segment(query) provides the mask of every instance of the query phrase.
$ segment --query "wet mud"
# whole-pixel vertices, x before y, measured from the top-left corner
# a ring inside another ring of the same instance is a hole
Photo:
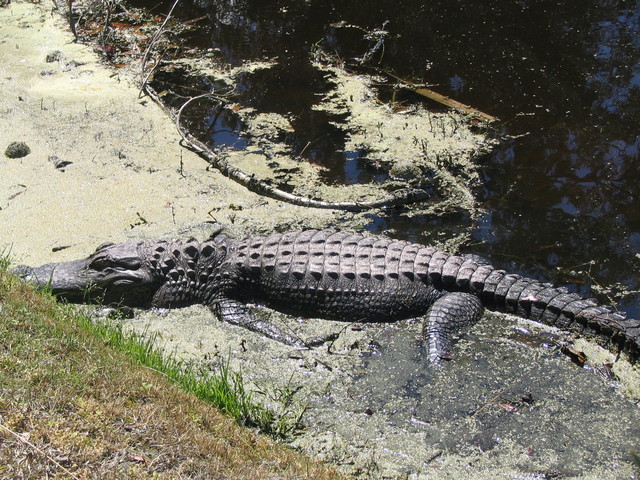
[[[303,429],[285,441],[291,445],[338,466],[359,478],[521,478],[522,474],[536,477],[630,479],[636,472],[629,456],[640,434],[637,401],[616,376],[576,366],[561,351],[560,344],[569,340],[565,334],[534,323],[498,314],[489,314],[456,345],[454,359],[439,370],[428,369],[424,361],[420,321],[405,321],[394,324],[359,324],[287,317],[264,308],[256,308],[259,315],[303,339],[339,332],[335,342],[307,350],[296,350],[236,327],[222,324],[203,306],[174,311],[141,312],[126,323],[128,329],[157,335],[159,345],[189,361],[203,362],[214,371],[227,361],[233,370],[241,372],[255,396],[277,411],[289,411],[293,417],[302,411]],[[601,351],[609,362],[611,355]],[[283,392],[294,392],[291,398]]]

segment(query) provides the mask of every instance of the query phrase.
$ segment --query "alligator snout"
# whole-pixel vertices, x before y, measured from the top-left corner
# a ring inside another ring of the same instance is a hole
[[[32,267],[24,265],[19,265],[13,269],[13,273],[19,277],[33,284],[38,288],[47,288],[54,294],[61,294],[70,299],[81,300],[86,298],[86,292],[91,286],[91,281],[86,274],[87,260],[83,259],[61,263],[53,263],[47,264],[37,267]]]

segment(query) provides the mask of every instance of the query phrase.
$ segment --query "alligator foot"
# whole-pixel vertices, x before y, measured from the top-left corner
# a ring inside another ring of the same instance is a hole
[[[426,316],[423,333],[427,341],[428,347],[427,359],[431,365],[440,366],[443,360],[447,360],[451,358],[450,352],[453,342],[454,335],[476,323],[482,317],[483,307],[479,298],[471,294],[459,292],[451,292],[439,297],[431,306]]]
[[[301,349],[306,349],[311,345],[299,338],[284,332],[274,325],[266,321],[258,319],[248,306],[234,300],[228,299],[222,299],[213,306],[221,320],[242,327],[283,343]]]

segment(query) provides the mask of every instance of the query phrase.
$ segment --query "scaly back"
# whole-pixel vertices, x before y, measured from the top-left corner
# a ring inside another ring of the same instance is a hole
[[[371,235],[331,230],[307,230],[240,239],[230,252],[229,261],[245,280],[253,295],[257,293],[266,304],[288,313],[358,321],[390,321],[424,314],[433,300],[447,291],[467,292],[478,296],[485,307],[525,317],[636,348],[640,338],[640,322],[630,319],[608,307],[598,305],[594,299],[584,299],[562,287],[558,287],[516,274],[511,274],[463,256],[452,255],[423,245]],[[243,300],[248,298],[239,293]]]
[[[243,291],[250,291],[253,298],[257,293],[268,306],[290,313],[321,316],[325,318],[359,321],[390,321],[424,314],[434,298],[434,290],[428,287],[426,265],[421,278],[416,275],[416,262],[431,255],[436,250],[403,241],[395,241],[384,237],[329,230],[307,230],[242,239],[229,252],[229,267],[245,281],[235,294],[244,300]]]

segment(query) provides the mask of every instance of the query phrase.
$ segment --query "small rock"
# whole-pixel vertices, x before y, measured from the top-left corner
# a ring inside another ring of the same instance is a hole
[[[27,144],[23,142],[12,142],[7,148],[5,152],[5,156],[9,158],[21,158],[27,156],[31,151]]]
[[[48,63],[54,63],[52,62],[60,61],[64,59],[64,57],[61,51],[60,50],[56,50],[46,55],[45,61]]]
[[[74,60],[68,61],[64,55],[60,50],[55,50],[46,55],[45,61],[48,63],[58,62],[62,71],[67,72],[85,64]],[[43,71],[40,75],[51,75],[55,72]]]

